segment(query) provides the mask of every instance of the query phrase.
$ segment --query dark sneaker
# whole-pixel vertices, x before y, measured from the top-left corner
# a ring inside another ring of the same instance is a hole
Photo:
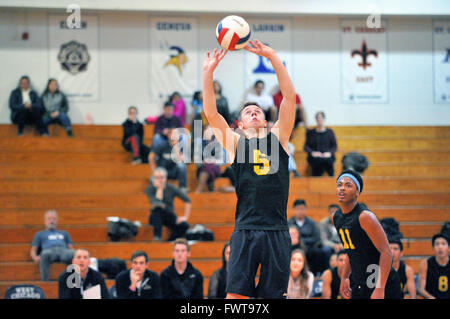
[[[74,136],[72,130],[68,130],[67,132],[67,136],[69,137],[73,137]]]

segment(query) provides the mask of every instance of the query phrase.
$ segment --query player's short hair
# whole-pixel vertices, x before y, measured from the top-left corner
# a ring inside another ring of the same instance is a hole
[[[239,112],[238,121],[241,121],[242,117],[242,111],[248,106],[252,105],[256,106],[261,109],[265,117],[265,115],[264,111],[262,108],[258,103],[254,102],[249,101],[251,102],[246,102],[242,107]]]
[[[446,240],[447,244],[449,243],[449,238],[443,234],[441,233],[437,233],[439,234],[435,234],[432,238],[432,245],[434,248],[435,242],[438,238],[442,238]]]
[[[306,206],[306,201],[303,199],[298,199],[294,201],[293,206],[294,207],[301,205],[304,205],[306,208],[307,204]]]
[[[187,247],[187,251],[190,251],[190,246],[188,242],[185,238],[177,238],[174,242],[173,247],[175,250],[176,245],[181,244],[186,246]]]
[[[338,259],[340,255],[346,254],[347,256],[347,253],[345,249],[342,249],[336,253],[337,257]]]
[[[361,194],[363,190],[363,180],[360,174],[357,172],[353,170],[349,169],[346,169],[342,171],[337,178],[337,181],[339,181],[340,177],[345,174],[349,174],[353,176],[359,183],[360,187],[359,193]]]
[[[143,256],[145,259],[146,263],[148,262],[149,258],[146,252],[141,250],[138,250],[133,253],[131,257],[131,261],[132,261],[136,258]]]
[[[396,238],[391,238],[393,239],[388,239],[390,245],[391,244],[397,244],[399,247],[401,252],[402,251],[403,251],[404,248],[402,243],[400,239]]]
[[[170,107],[174,107],[173,103],[169,101],[164,104],[164,108]]]

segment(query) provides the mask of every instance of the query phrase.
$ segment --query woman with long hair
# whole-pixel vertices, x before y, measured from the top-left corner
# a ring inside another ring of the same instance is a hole
[[[42,96],[42,102],[45,108],[45,113],[42,119],[43,135],[48,135],[48,125],[52,123],[58,123],[62,125],[66,131],[68,136],[72,137],[73,135],[71,126],[71,122],[67,114],[69,109],[67,97],[58,89],[60,88],[56,79],[49,79],[45,90]]]
[[[227,270],[227,266],[229,258],[230,250],[230,244],[228,241],[223,248],[222,257],[222,267],[214,272],[210,279],[208,289],[208,299],[224,299],[226,296],[226,286]]]
[[[309,299],[311,295],[314,279],[314,275],[309,270],[306,260],[305,254],[303,250],[299,249],[292,250],[290,268],[290,274],[288,288],[287,299]]]

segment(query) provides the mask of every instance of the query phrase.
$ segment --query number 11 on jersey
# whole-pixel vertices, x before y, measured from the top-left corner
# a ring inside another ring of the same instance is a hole
[[[346,229],[345,230],[341,228],[340,230],[339,228],[339,233],[341,237],[341,239],[343,243],[344,249],[355,249],[355,247],[352,242],[350,236],[349,231],[350,230]]]

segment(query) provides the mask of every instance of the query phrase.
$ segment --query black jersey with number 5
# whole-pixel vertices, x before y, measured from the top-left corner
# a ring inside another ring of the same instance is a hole
[[[236,180],[236,189],[237,201],[235,221],[235,230],[288,230],[287,221],[287,205],[289,190],[289,179],[288,162],[289,156],[283,148],[278,139],[273,133],[269,133],[268,135],[262,138],[252,138],[248,139],[242,136],[238,140],[236,155],[232,167]]]
[[[427,270],[426,285],[425,290],[438,299],[450,299],[449,281],[450,277],[450,261],[444,266],[438,264],[435,257],[433,256],[428,258],[427,263]]]

